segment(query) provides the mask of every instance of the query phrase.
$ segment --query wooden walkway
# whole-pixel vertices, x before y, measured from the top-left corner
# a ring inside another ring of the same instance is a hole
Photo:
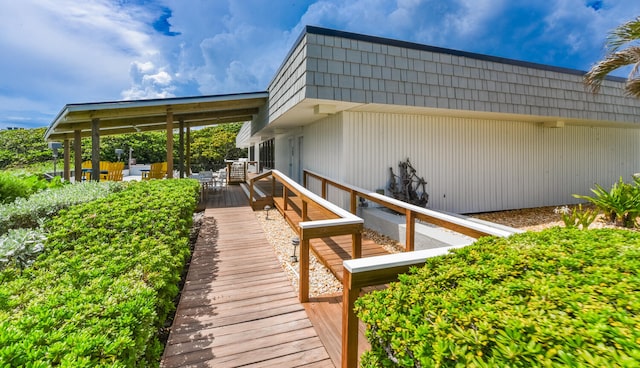
[[[224,191],[209,194],[206,198],[205,222],[198,240],[160,367],[335,367],[307,315],[266,238],[241,189],[237,186],[230,186]],[[204,238],[212,238],[212,242],[204,242]]]

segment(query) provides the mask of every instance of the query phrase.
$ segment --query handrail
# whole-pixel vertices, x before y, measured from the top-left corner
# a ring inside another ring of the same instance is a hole
[[[317,173],[308,170],[304,170],[304,183],[306,187],[308,183],[308,177],[312,177],[321,181],[322,198],[326,198],[327,188],[328,185],[350,193],[350,209],[352,213],[356,212],[357,197],[363,198],[398,212],[405,213],[407,221],[406,226],[406,251],[414,251],[415,227],[415,219],[422,220],[460,233],[474,238],[478,238],[484,236],[493,236],[506,237],[521,231],[516,229],[510,231],[496,228],[440,212],[420,207],[361,188],[329,179]]]
[[[443,213],[419,207],[376,193],[355,186],[334,181],[308,170],[304,170],[304,187],[308,186],[308,178],[312,177],[321,181],[321,190],[323,199],[327,197],[327,189],[329,185],[346,192],[350,193],[350,209],[353,214],[357,211],[357,197],[361,197],[406,215],[406,242],[405,247],[408,252],[396,254],[343,261],[342,353],[341,360],[341,366],[345,368],[357,366],[358,352],[358,319],[354,311],[354,304],[360,293],[361,289],[365,287],[384,284],[395,280],[399,274],[408,272],[411,267],[423,265],[426,259],[447,253],[451,249],[461,247],[456,246],[414,251],[415,227],[415,220],[420,219],[476,238],[488,235],[507,237],[520,230],[515,229],[511,232],[507,230],[498,229]]]
[[[451,249],[460,248],[467,245],[460,245],[401,253],[343,261],[343,302],[342,325],[342,347],[341,364],[343,368],[353,367],[357,366],[358,352],[358,319],[354,311],[355,302],[359,295],[362,288],[370,286],[385,284],[396,280],[399,274],[408,272],[411,267],[418,267],[424,265],[427,259],[447,254]]]
[[[302,221],[298,223],[298,233],[300,244],[299,298],[302,303],[309,301],[309,261],[310,239],[352,234],[352,258],[359,258],[361,254],[362,233],[364,221],[355,215],[324,199],[300,185],[277,170],[271,170],[252,178],[249,182],[251,200],[253,200],[254,186],[256,181],[272,177],[272,184],[274,188],[276,179],[283,185],[284,208],[278,208],[286,219],[287,190],[292,192],[301,199],[303,204],[301,217]],[[333,214],[339,218],[307,221],[307,207],[310,202],[322,209]]]

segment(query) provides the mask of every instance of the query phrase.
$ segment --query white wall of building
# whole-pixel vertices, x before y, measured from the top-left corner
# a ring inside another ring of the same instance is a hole
[[[409,158],[420,176],[428,182],[427,191],[430,195],[429,208],[462,213],[468,213],[556,205],[579,202],[571,194],[589,194],[595,183],[608,187],[621,176],[629,182],[633,173],[640,172],[640,130],[632,129],[572,126],[561,128],[546,128],[538,124],[512,121],[485,120],[417,115],[345,112],[325,119],[304,128],[305,140],[304,167],[343,182],[373,190],[387,187],[390,166],[398,175],[398,162]]]

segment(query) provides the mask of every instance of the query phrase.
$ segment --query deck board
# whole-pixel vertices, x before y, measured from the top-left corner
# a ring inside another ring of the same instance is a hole
[[[231,185],[226,190],[207,194],[205,217],[213,219],[201,232],[214,232],[216,240],[210,244],[198,239],[160,367],[236,367],[240,366],[259,367],[335,367],[329,356],[275,255],[241,190]]]

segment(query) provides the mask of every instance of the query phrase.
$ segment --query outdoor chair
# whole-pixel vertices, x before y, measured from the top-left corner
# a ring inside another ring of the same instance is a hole
[[[111,162],[107,161],[100,161],[99,166],[100,164],[100,180],[102,181],[107,180],[108,173]]]
[[[82,172],[82,181],[87,181],[91,179],[91,172],[92,162],[90,161],[83,161],[81,165],[82,169],[84,169]]]
[[[225,168],[218,170],[218,184],[220,185],[220,189],[226,189],[227,183],[227,172],[226,168]]]
[[[114,163],[110,163],[109,166],[107,175],[106,180],[111,181],[122,181],[123,179],[124,162],[114,162]]]
[[[147,177],[143,176],[141,180],[158,179],[162,179],[165,177],[167,170],[167,164],[166,162],[163,162],[159,163],[152,163],[149,171]]]

